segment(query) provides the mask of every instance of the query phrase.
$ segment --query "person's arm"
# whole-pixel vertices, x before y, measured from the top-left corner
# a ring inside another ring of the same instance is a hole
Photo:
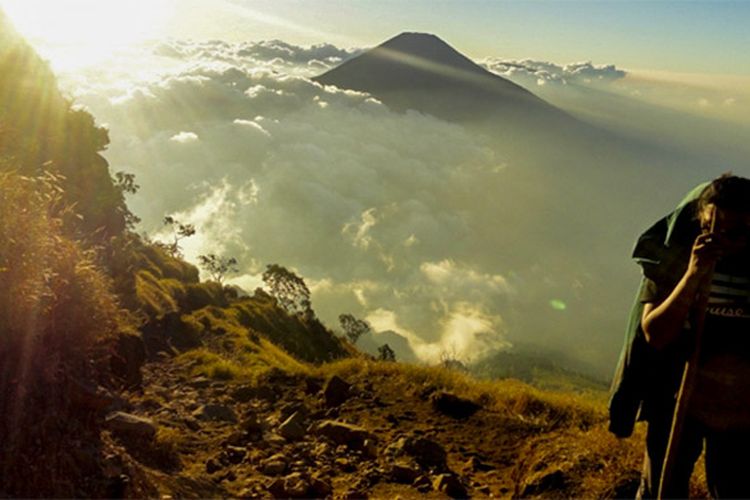
[[[703,233],[697,237],[693,246],[687,270],[667,298],[657,304],[649,302],[645,304],[641,321],[642,328],[648,343],[657,349],[662,349],[674,342],[680,334],[693,304],[706,279],[710,279],[710,272],[721,253],[721,236],[714,233]]]

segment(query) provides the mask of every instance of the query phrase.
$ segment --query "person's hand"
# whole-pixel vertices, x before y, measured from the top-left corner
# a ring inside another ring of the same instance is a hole
[[[728,243],[726,236],[720,233],[712,232],[699,234],[694,242],[692,249],[687,272],[691,276],[700,279],[704,278],[710,272],[717,261],[722,255]]]

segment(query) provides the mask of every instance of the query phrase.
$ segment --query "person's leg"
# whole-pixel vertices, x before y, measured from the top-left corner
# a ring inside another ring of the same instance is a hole
[[[706,435],[706,473],[708,489],[713,498],[750,498],[750,431],[740,432],[725,431],[721,432],[711,431]]]
[[[667,415],[649,422],[646,439],[646,452],[640,488],[636,497],[640,499],[657,498],[663,463],[671,429],[671,416]],[[695,462],[700,455],[703,445],[703,433],[701,427],[694,422],[688,419],[684,425],[679,447],[678,459],[674,466],[670,484],[665,485],[664,498],[688,498],[689,484]]]

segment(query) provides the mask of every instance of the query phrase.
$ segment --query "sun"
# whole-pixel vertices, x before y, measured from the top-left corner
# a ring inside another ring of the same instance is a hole
[[[11,19],[16,28],[28,39],[37,45],[39,50],[56,68],[70,68],[94,64],[118,49],[159,36],[175,7],[175,0],[0,0],[0,6]]]

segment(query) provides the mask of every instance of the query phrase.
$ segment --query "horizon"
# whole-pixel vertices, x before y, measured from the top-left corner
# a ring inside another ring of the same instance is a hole
[[[747,39],[743,28],[750,17],[750,3],[739,1],[601,2],[573,1],[431,2],[420,0],[407,3],[358,1],[345,3],[323,0],[314,2],[250,0],[167,0],[123,2],[119,0],[50,2],[46,0],[4,0],[0,2],[20,31],[44,51],[55,45],[70,44],[69,49],[81,51],[103,37],[111,39],[109,49],[148,39],[189,38],[198,40],[257,41],[278,39],[299,45],[330,43],[346,48],[372,47],[402,32],[414,31],[436,34],[473,59],[492,57],[545,60],[566,63],[589,61],[599,64],[616,64],[631,71],[662,71],[683,74],[750,76],[750,62],[742,55]]]

